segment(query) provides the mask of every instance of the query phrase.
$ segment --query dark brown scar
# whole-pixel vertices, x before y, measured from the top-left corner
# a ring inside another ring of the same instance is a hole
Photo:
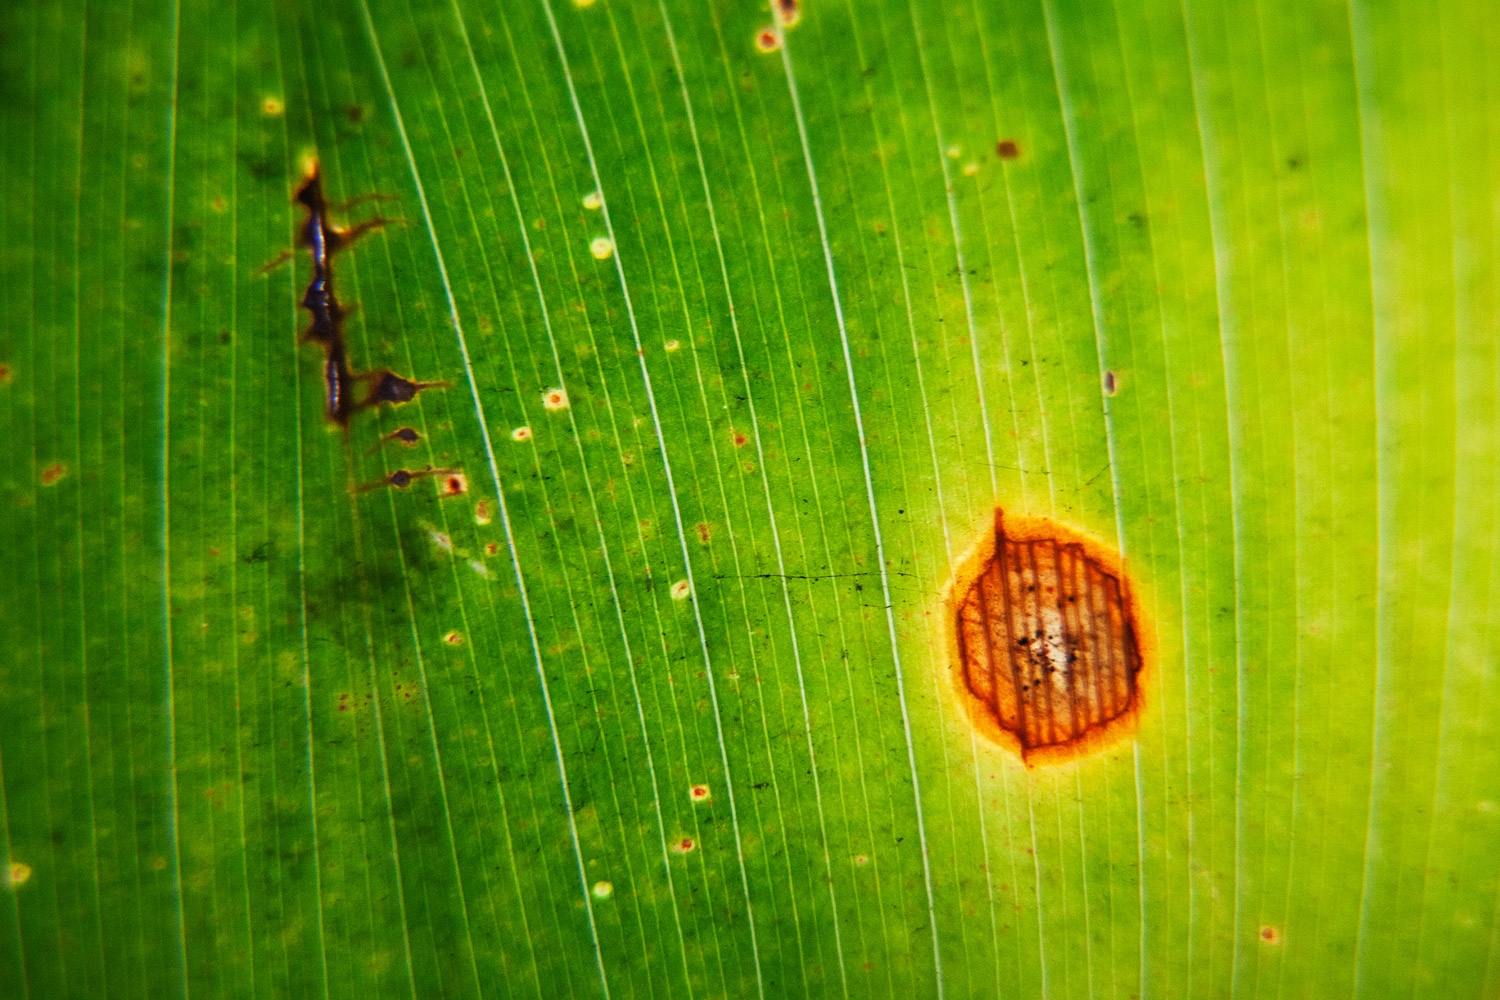
[[[954,577],[946,603],[955,682],[972,722],[1000,743],[1012,747],[1029,764],[1061,762],[1094,752],[1132,731],[1142,703],[1141,681],[1149,650],[1144,651],[1137,606],[1118,557],[1093,540],[1041,519],[1017,518],[1018,530],[1008,530],[1002,511],[995,510],[992,538],[984,539]]]
[[[344,327],[348,313],[336,294],[333,263],[337,254],[364,236],[396,220],[379,215],[345,228],[332,223],[318,163],[314,160],[293,199],[306,213],[298,234],[297,246],[308,251],[312,267],[312,275],[299,304],[310,316],[310,322],[300,340],[318,345],[324,353],[323,376],[325,414],[329,421],[346,430],[353,415],[360,410],[374,407],[383,402],[407,402],[423,389],[449,385],[442,382],[414,382],[388,371],[356,372],[349,363]],[[388,200],[390,196],[370,193],[345,202],[342,208],[368,200]],[[355,386],[362,383],[370,386],[362,399],[355,400]],[[291,254],[284,253],[262,270],[270,270],[286,260]]]

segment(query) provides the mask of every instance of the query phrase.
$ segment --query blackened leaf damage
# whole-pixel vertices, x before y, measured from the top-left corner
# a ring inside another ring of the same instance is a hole
[[[456,469],[440,469],[429,466],[421,470],[398,469],[380,479],[360,485],[356,492],[363,492],[384,487],[394,487],[398,489],[406,489],[414,480],[430,477],[462,477],[461,471]],[[451,488],[445,487],[445,492]]]
[[[319,345],[324,354],[323,375],[326,417],[344,429],[357,411],[385,404],[409,403],[422,389],[448,387],[448,382],[418,382],[389,371],[356,372],[349,363],[343,325],[348,314],[336,295],[333,265],[334,257],[366,234],[394,221],[379,214],[347,228],[339,228],[330,221],[330,206],[325,197],[319,166],[314,162],[294,199],[306,212],[297,243],[308,251],[313,273],[300,303],[312,319],[301,340]],[[393,435],[407,443],[415,442],[415,431],[405,428]],[[354,387],[359,382],[368,386],[363,398],[356,401]],[[356,198],[346,204],[385,198],[379,194]],[[282,257],[266,266],[268,270],[286,258]],[[412,438],[399,436],[404,432],[412,434]],[[389,485],[407,486],[393,481]]]

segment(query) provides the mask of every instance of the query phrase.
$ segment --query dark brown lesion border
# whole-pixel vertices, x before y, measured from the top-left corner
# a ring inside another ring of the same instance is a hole
[[[963,707],[965,719],[991,743],[1012,752],[1029,767],[1048,766],[1092,756],[1134,738],[1155,672],[1155,631],[1144,612],[1139,594],[1117,552],[1097,539],[1055,520],[997,509],[960,560],[943,594],[942,618],[947,638],[949,687]],[[1017,583],[1039,588],[1045,575],[1058,587],[1055,610],[1041,607],[1041,597],[1017,593]],[[1082,617],[1087,612],[1064,598],[1087,596],[1096,621],[1109,627],[1087,627]],[[1069,667],[1055,680],[1057,649],[1066,650]],[[1030,646],[1040,638],[1051,642],[1053,653],[1039,655]],[[1047,570],[1040,572],[1036,554],[1040,547]],[[990,628],[977,627],[976,616]],[[1042,624],[1043,609],[1051,620]]]

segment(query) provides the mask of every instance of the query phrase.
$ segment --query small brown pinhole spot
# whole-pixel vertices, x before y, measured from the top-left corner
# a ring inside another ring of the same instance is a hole
[[[863,854],[859,854],[854,857],[854,863],[858,866],[862,867],[868,864],[869,860],[868,856]]]
[[[448,644],[454,646],[462,645],[464,642],[464,637],[459,631],[450,631],[443,636],[443,641]]]
[[[499,552],[499,547],[497,543],[492,542],[486,544],[485,551],[487,555],[495,555]]]
[[[999,158],[1003,160],[1014,160],[1019,158],[1020,154],[1020,150],[1016,141],[1011,139],[1000,139],[996,145],[996,153]]]
[[[441,483],[440,496],[447,497],[459,496],[467,493],[467,481],[463,473],[455,472],[442,478]]]
[[[711,797],[709,786],[705,784],[696,784],[690,787],[690,797],[693,802],[699,803],[708,801]]]
[[[755,47],[762,53],[771,53],[779,50],[781,43],[780,38],[776,32],[768,27],[758,32],[755,39]]]
[[[13,378],[12,367],[8,364],[0,364],[0,384],[10,384]]]
[[[1274,925],[1265,925],[1260,928],[1259,935],[1262,941],[1268,944],[1280,944],[1282,940],[1281,932]]]
[[[46,466],[40,473],[40,484],[45,487],[54,485],[68,474],[67,465],[59,461]]]
[[[1106,371],[1103,377],[1103,385],[1105,393],[1110,396],[1116,395],[1118,382],[1116,374],[1112,371]]]
[[[945,618],[954,690],[963,703],[969,721],[995,743],[1017,754],[1029,766],[1062,763],[1097,753],[1134,737],[1143,701],[1141,689],[1154,661],[1150,629],[1142,627],[1142,611],[1118,554],[1093,538],[1047,518],[1005,515],[997,508],[976,543],[962,558],[945,591]]]

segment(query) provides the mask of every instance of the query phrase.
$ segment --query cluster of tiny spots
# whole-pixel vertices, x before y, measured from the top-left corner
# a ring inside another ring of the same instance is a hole
[[[565,390],[560,388],[553,388],[547,390],[543,395],[543,406],[549,410],[559,410],[567,408],[569,404],[568,396]]]
[[[599,209],[602,205],[602,197],[598,191],[592,191],[583,198],[582,203],[584,208],[591,211]]]
[[[705,784],[697,784],[690,787],[690,798],[695,802],[703,802],[710,799],[710,788]]]
[[[262,113],[267,116],[278,116],[282,114],[284,110],[284,103],[277,97],[268,96],[263,99],[261,106]]]
[[[590,244],[590,250],[592,254],[596,259],[603,260],[610,258],[614,251],[614,245],[610,238],[606,236],[601,236],[593,239]]]
[[[529,440],[532,436],[532,432],[529,426],[521,426],[515,428],[511,433],[511,440],[518,442],[523,442]]]
[[[683,600],[690,594],[690,586],[687,580],[680,580],[672,584],[670,591],[671,597],[675,600]]]
[[[781,38],[772,28],[764,28],[757,33],[755,40],[755,47],[762,53],[771,53],[777,51],[781,45]]]
[[[462,634],[456,630],[448,632],[444,635],[443,640],[447,644],[456,646],[463,644],[464,638]]]
[[[337,707],[337,711],[341,712],[345,712],[357,710],[362,706],[370,704],[372,698],[370,694],[365,694],[362,701],[352,694],[346,692],[339,695]]]
[[[410,701],[418,691],[414,684],[406,684],[402,682],[396,682],[394,686],[394,694],[398,697]]]
[[[593,895],[599,899],[607,899],[612,895],[613,891],[612,883],[608,881],[597,881],[592,888]]]

